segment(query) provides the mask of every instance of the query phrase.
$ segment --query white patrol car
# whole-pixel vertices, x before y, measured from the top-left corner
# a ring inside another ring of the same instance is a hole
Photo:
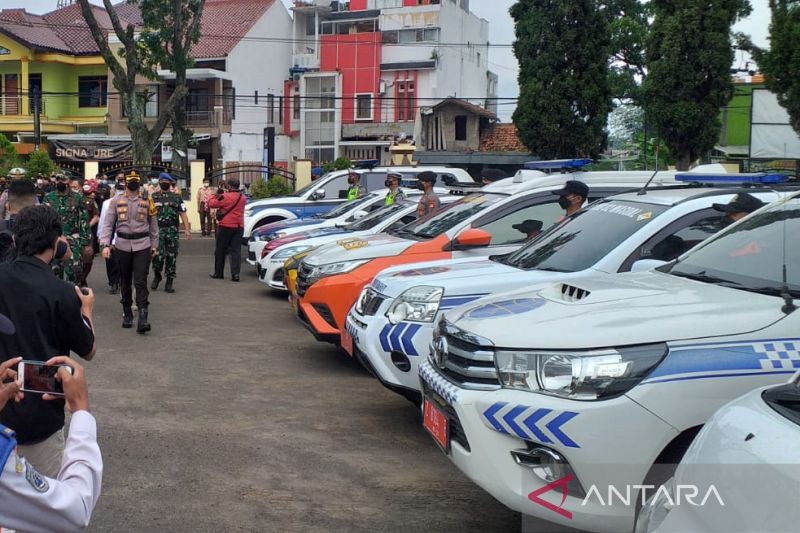
[[[361,238],[398,228],[417,220],[416,210],[418,199],[411,195],[407,199],[373,211],[364,217],[338,228],[321,228],[307,232],[302,240],[278,239],[271,242],[265,247],[258,263],[259,280],[276,290],[285,291],[284,276],[284,263],[292,256],[322,245],[349,239]],[[443,205],[456,201],[456,196],[439,196]]]
[[[487,295],[544,282],[563,282],[590,272],[628,272],[641,260],[670,261],[720,230],[729,222],[725,214],[713,208],[714,203],[728,203],[741,189],[694,188],[650,190],[647,194],[626,193],[595,202],[552,230],[533,240],[511,255],[467,260],[457,263],[441,261],[385,269],[364,290],[349,313],[347,325],[354,339],[354,355],[387,387],[417,403],[420,399],[418,372],[419,361],[427,355],[436,321],[445,311]],[[779,198],[778,194],[770,190],[746,189],[767,204]],[[635,270],[647,264],[643,261]]]
[[[429,358],[419,366],[423,390],[423,423],[459,469],[504,504],[524,514],[585,530],[609,532],[632,531],[637,497],[643,485],[663,474],[656,465],[677,462],[699,429],[721,405],[757,387],[780,383],[800,368],[800,315],[793,300],[800,298],[800,247],[793,245],[800,230],[800,198],[795,194],[735,223],[675,261],[653,271],[619,274],[598,274],[487,297],[448,312],[439,323]]]
[[[636,533],[679,533],[754,532],[758,531],[785,532],[797,531],[800,520],[800,508],[796,503],[800,481],[800,372],[788,384],[754,390],[717,411],[700,432],[686,453],[673,478],[651,496],[642,508],[637,521]]]
[[[336,171],[328,173],[301,189],[287,196],[268,198],[249,202],[245,208],[244,238],[249,239],[254,229],[266,224],[283,220],[312,217],[325,213],[346,200],[348,186],[347,179],[349,172],[355,172],[361,175],[359,185],[369,192],[384,190],[387,172],[391,170],[401,173],[403,178],[400,184],[404,187],[414,184],[418,174],[424,171],[431,171],[437,174],[435,186],[440,187],[462,184],[468,186],[477,184],[464,169],[444,167],[419,167],[381,167],[369,169],[359,169]]]
[[[268,224],[253,231],[248,241],[248,251],[247,262],[255,267],[258,263],[265,246],[271,241],[319,229],[343,226],[384,207],[386,198],[387,188],[363,196],[355,200],[340,204],[329,211],[309,219],[299,219]],[[422,196],[422,191],[409,189],[402,189],[407,198]],[[446,192],[443,188],[441,190],[436,192]]]

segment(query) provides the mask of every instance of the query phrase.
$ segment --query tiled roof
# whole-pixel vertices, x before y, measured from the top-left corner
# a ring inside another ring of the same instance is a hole
[[[530,152],[524,145],[519,138],[519,133],[516,127],[512,124],[498,124],[489,125],[483,132],[480,140],[479,151],[493,153],[503,152],[510,153],[528,153]]]
[[[73,55],[97,55],[99,51],[82,16],[79,4],[73,4],[41,16],[28,13],[23,9],[7,9],[0,11],[0,32],[31,48],[66,53]],[[207,0],[204,8],[200,41],[192,48],[192,56],[197,59],[226,57],[276,0]],[[123,25],[133,24],[139,27],[142,22],[141,13],[136,5],[119,2],[115,7]],[[109,16],[101,6],[93,6],[95,15],[101,27],[109,31],[112,27]]]
[[[497,120],[497,116],[493,113],[484,108],[461,99],[450,97],[433,106],[433,110],[435,111],[449,105],[455,105],[460,107],[467,111],[479,116],[493,120]]]

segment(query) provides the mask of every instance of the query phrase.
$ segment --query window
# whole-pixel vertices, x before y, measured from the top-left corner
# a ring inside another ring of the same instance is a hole
[[[480,223],[476,225],[492,235],[491,245],[501,245],[522,242],[526,239],[526,235],[512,227],[527,220],[542,221],[542,229],[546,230],[562,216],[564,210],[559,207],[555,198],[538,197],[534,199],[529,199],[511,207],[497,218],[491,217],[491,221],[487,223]],[[530,204],[536,202],[531,205],[524,206],[525,202]]]
[[[43,98],[41,97],[42,91],[42,75],[37,73],[38,74],[29,74],[29,108],[31,113],[33,113],[35,105],[34,98],[35,91],[38,89],[39,96],[39,111],[42,112],[43,110]]]
[[[467,129],[468,117],[464,115],[459,115],[455,117],[455,141],[467,141]]]
[[[293,115],[293,119],[297,120],[301,119],[300,118],[301,101],[299,95],[295,95],[292,99]]]
[[[355,96],[356,102],[356,120],[372,120],[373,116],[372,94],[359,94]]]
[[[413,81],[399,81],[398,86],[397,115],[397,121],[415,121],[415,85]]]
[[[417,29],[391,30],[382,32],[382,42],[385,44],[410,43],[435,43],[439,42],[440,32],[440,28],[421,28]]]
[[[274,108],[275,102],[275,97],[271,94],[267,94],[267,124],[271,124],[275,123],[275,112]]]
[[[320,188],[325,189],[326,199],[333,199],[346,198],[347,196],[348,185],[347,180],[347,175],[341,175],[329,181]]]
[[[148,118],[156,118],[159,114],[159,85],[149,85],[144,93],[142,93],[142,97],[146,99],[144,109],[144,116]]]
[[[78,77],[79,107],[83,108],[96,107],[105,107],[107,104],[108,84],[108,80],[107,76],[90,76],[86,77]]]

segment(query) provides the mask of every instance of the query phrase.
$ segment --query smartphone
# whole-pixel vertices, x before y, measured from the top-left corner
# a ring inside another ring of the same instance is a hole
[[[72,374],[72,368],[65,365],[60,365],[48,366],[45,362],[37,361],[21,361],[18,366],[18,372],[19,378],[22,382],[22,391],[43,394],[47,393],[56,396],[64,396],[62,384],[55,376],[59,368],[65,368]]]

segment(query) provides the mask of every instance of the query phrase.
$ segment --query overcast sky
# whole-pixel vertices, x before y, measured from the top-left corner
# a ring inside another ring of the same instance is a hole
[[[495,44],[507,44],[512,42],[514,38],[513,23],[508,11],[514,0],[472,0],[471,8],[474,13],[490,22],[490,41]],[[499,76],[498,97],[514,97],[518,96],[517,77],[517,64],[511,48],[492,48],[489,55],[490,69]],[[735,29],[750,34],[758,45],[766,47],[769,18],[768,0],[751,0],[753,7],[753,13],[748,19],[738,23]],[[0,0],[0,8],[24,7],[30,12],[39,14],[56,8],[57,0]],[[500,105],[499,114],[504,121],[509,121],[513,109],[512,105]],[[740,53],[737,57],[736,66],[744,67],[744,63],[748,58]],[[95,3],[102,4],[102,0],[91,0]],[[291,0],[283,0],[284,4],[289,5]]]

